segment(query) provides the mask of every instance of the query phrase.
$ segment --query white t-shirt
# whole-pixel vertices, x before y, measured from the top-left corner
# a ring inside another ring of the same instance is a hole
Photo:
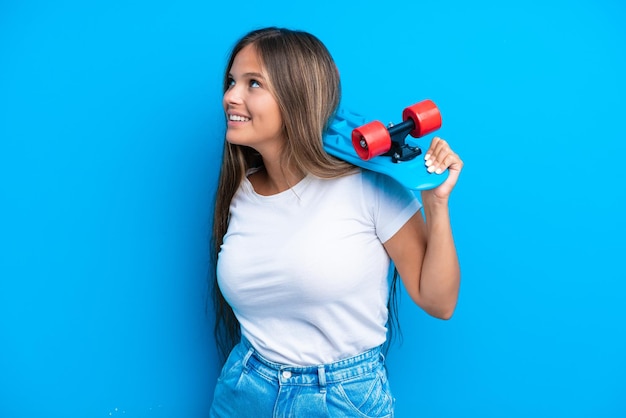
[[[263,196],[256,193],[248,179],[244,180],[233,198],[230,208],[230,221],[217,262],[217,275],[220,288],[240,323],[242,334],[265,358],[278,363],[306,366],[334,362],[360,353],[383,343],[386,337],[388,282],[390,260],[382,244],[393,236],[421,206],[413,194],[388,177],[367,171],[361,171],[353,175],[327,180],[308,175],[291,189],[275,195]]]

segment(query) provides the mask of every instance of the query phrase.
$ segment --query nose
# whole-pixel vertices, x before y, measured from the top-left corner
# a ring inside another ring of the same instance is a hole
[[[236,85],[235,85],[226,90],[223,97],[223,100],[225,104],[238,104],[242,103],[242,98],[241,94],[240,89],[238,89]]]

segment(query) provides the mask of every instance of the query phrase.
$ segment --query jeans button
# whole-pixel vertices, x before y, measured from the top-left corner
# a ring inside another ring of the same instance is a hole
[[[283,378],[288,379],[292,376],[292,375],[291,371],[287,370],[283,371],[282,374]]]

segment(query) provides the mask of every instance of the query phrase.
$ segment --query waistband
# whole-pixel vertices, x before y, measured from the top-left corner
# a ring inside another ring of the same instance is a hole
[[[373,348],[355,356],[332,363],[309,366],[296,366],[277,363],[268,360],[258,353],[247,339],[242,337],[241,345],[244,350],[243,366],[245,370],[251,368],[267,378],[276,381],[281,385],[319,385],[322,392],[326,391],[325,387],[328,383],[339,382],[352,379],[384,368],[384,356],[381,351],[381,346]]]

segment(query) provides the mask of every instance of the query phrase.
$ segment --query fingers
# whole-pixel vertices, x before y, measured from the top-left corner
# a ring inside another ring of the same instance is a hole
[[[433,173],[440,174],[450,167],[460,171],[462,166],[462,162],[456,153],[454,153],[446,141],[436,136],[432,141],[429,149],[425,155],[425,162],[428,172]]]

